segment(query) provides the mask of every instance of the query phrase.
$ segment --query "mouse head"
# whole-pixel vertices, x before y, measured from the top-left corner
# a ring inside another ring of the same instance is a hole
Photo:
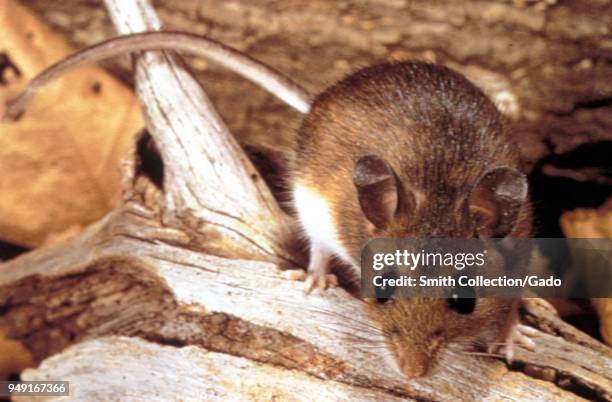
[[[400,298],[394,299],[392,295],[385,298],[367,299],[368,311],[384,332],[389,347],[399,368],[407,378],[421,377],[429,373],[442,352],[447,348],[451,348],[460,353],[483,349],[497,340],[502,332],[511,308],[511,300],[476,298],[437,299],[431,298]]]
[[[415,192],[402,182],[388,162],[376,155],[366,155],[359,158],[354,166],[352,174],[353,181],[362,213],[371,225],[371,237],[452,237],[459,238],[520,236],[524,225],[528,184],[525,175],[514,168],[505,166],[491,168],[479,176],[463,198],[456,197],[456,203],[441,205],[436,203],[436,200],[418,199]]]
[[[521,217],[527,198],[527,182],[525,176],[516,169],[508,167],[494,167],[479,175],[465,196],[456,200],[456,205],[435,209],[435,200],[420,200],[408,186],[403,183],[390,165],[383,159],[375,155],[367,155],[358,159],[353,170],[353,180],[362,212],[373,228],[371,237],[441,237],[480,238],[514,236],[520,235],[521,221],[529,219]],[[378,322],[386,335],[391,349],[401,370],[410,378],[425,375],[441,352],[452,344],[462,351],[494,342],[502,330],[509,311],[510,301],[470,297],[445,299],[399,298],[386,295],[382,298],[368,299],[369,310],[374,320]],[[446,230],[432,230],[432,223]]]

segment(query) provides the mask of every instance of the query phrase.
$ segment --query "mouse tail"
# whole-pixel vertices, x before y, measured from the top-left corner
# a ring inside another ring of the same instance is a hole
[[[69,71],[86,62],[94,62],[133,52],[152,50],[168,50],[179,51],[196,55],[218,63],[223,66],[257,84],[302,113],[307,113],[310,108],[312,97],[309,92],[278,71],[256,60],[233,48],[206,37],[190,33],[167,31],[154,31],[138,33],[115,37],[83,49],[65,58],[49,67],[36,76],[29,84],[22,93],[8,103],[4,119],[15,120],[23,111],[28,101],[46,84],[60,77]]]

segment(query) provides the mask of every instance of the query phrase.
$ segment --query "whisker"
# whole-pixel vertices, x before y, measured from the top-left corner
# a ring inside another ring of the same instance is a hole
[[[317,312],[329,316],[336,318],[334,319],[340,318],[344,319],[353,324],[357,324],[362,328],[367,330],[371,330],[372,332],[379,333],[384,330],[375,325],[371,323],[366,321],[356,320],[354,317],[327,311],[323,310],[313,309],[308,309],[313,312]]]
[[[368,329],[364,329],[358,326],[354,326],[349,322],[346,323],[339,324],[333,323],[319,323],[318,325],[324,328],[349,334],[353,338],[357,337],[362,338],[366,338],[372,341],[379,339],[384,339],[390,336],[390,331],[373,331]],[[359,336],[355,335],[358,333],[361,335]]]
[[[507,342],[493,342],[488,345],[494,345],[507,346]]]
[[[349,323],[353,325],[349,329],[368,335],[378,336],[382,335],[386,337],[390,336],[390,332],[374,324],[370,321],[358,320],[353,316],[316,308],[308,308],[305,310],[334,318],[335,322],[338,318],[343,319],[342,326],[345,327]],[[277,298],[269,297],[269,298],[288,305],[299,306],[302,310],[305,308],[300,304],[291,300],[278,300]]]
[[[344,342],[359,341],[366,343],[371,343],[381,341],[385,338],[380,334],[370,334],[373,338],[367,337],[369,336],[356,335],[356,332],[359,332],[359,329],[342,327],[338,325],[332,325],[320,323],[319,326],[326,329],[331,330],[342,336],[347,339],[343,339]],[[367,333],[363,335],[368,335]]]
[[[453,340],[452,342],[453,344],[464,345],[480,345],[483,343],[476,341],[457,341]]]
[[[352,344],[352,343],[349,345],[356,347],[358,347],[362,349],[368,349],[372,350],[377,349],[387,349],[390,347],[387,345],[376,345],[358,344]]]
[[[468,352],[460,351],[460,353],[464,355],[475,356],[491,357],[504,358],[504,355],[494,353],[482,352]]]

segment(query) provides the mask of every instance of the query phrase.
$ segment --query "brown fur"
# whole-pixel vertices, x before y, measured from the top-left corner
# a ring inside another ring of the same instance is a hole
[[[358,262],[363,242],[372,237],[433,237],[470,238],[484,235],[479,231],[477,215],[468,205],[468,200],[480,178],[493,167],[519,168],[519,155],[504,119],[490,100],[464,77],[446,68],[429,64],[408,62],[382,65],[364,69],[337,83],[317,97],[299,132],[292,172],[294,182],[299,181],[323,196],[329,203],[340,240],[353,258]],[[468,315],[461,315],[449,309],[444,299],[400,299],[389,305],[371,304],[371,311],[389,337],[389,342],[400,366],[408,376],[418,376],[426,372],[430,362],[450,340],[465,339],[484,344],[493,342],[503,327],[511,301],[480,299],[474,312]],[[377,227],[364,216],[352,178],[353,170],[360,157],[374,153],[389,163],[399,182],[401,197],[408,201],[400,204],[394,220],[384,228]],[[525,237],[529,235],[531,218],[528,202],[521,204],[511,237]],[[484,201],[478,204],[494,215],[498,209]],[[493,222],[495,217],[485,215],[485,222]]]
[[[501,115],[485,95],[462,76],[444,67],[420,63],[401,63],[377,66],[365,69],[336,84],[317,97],[299,132],[296,153],[292,164],[293,180],[297,179],[324,196],[330,203],[342,242],[352,255],[359,256],[363,241],[369,237],[473,237],[473,227],[460,209],[480,176],[493,166],[519,167],[518,153]],[[416,201],[416,210],[410,212],[397,224],[383,233],[377,231],[365,217],[358,204],[356,191],[351,182],[352,170],[358,158],[366,153],[376,153],[385,159],[399,176],[400,182],[414,194]],[[526,205],[522,212],[521,227],[528,226],[528,209]]]

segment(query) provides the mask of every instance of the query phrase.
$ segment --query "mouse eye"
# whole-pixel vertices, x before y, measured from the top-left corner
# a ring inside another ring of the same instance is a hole
[[[393,296],[395,292],[396,288],[394,287],[382,286],[378,286],[380,287],[375,287],[375,291],[376,301],[379,304],[391,304],[395,299]],[[396,273],[392,271],[384,274],[382,279],[396,279]]]
[[[471,314],[475,309],[477,300],[475,290],[471,287],[463,287],[457,286],[451,289],[450,297],[447,299],[448,307],[452,310],[460,314],[465,314],[463,315]]]
[[[394,300],[394,298],[378,298],[377,296],[376,301],[379,304],[391,304]]]

